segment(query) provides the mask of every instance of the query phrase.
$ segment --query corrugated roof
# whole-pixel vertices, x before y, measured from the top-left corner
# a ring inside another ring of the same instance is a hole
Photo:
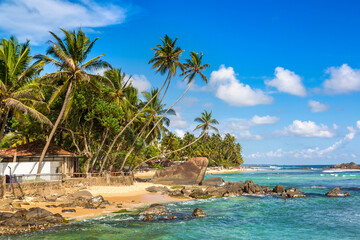
[[[18,146],[5,149],[0,149],[0,157],[12,157],[16,154],[14,153],[17,152],[17,157],[26,156],[40,156],[42,152],[45,145],[45,142],[41,140],[37,140],[27,144],[20,145]],[[76,156],[76,155],[72,153],[67,151],[56,145],[52,144],[51,143],[47,151],[46,156]]]

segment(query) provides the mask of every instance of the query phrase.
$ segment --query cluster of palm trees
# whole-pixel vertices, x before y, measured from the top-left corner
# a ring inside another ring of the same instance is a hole
[[[103,59],[104,54],[91,59],[88,57],[98,38],[92,41],[81,29],[70,31],[62,29],[63,38],[50,31],[53,39],[49,41],[49,46],[45,54],[31,56],[29,42],[19,44],[14,37],[0,40],[0,121],[1,127],[0,142],[4,140],[4,134],[10,132],[16,135],[21,135],[27,142],[36,138],[43,138],[46,142],[39,161],[38,175],[40,174],[43,161],[51,142],[73,149],[83,157],[83,171],[87,172],[91,169],[96,168],[100,171],[117,169],[122,170],[135,168],[145,161],[155,158],[163,157],[184,149],[200,140],[209,129],[218,130],[213,126],[219,123],[212,117],[212,113],[205,111],[195,121],[200,123],[194,130],[201,129],[202,133],[194,141],[179,149],[167,152],[160,152],[159,141],[170,132],[167,128],[170,123],[168,116],[176,114],[173,108],[183,97],[195,81],[198,75],[207,84],[207,79],[203,72],[210,65],[202,63],[203,54],[191,52],[190,57],[183,63],[180,58],[183,51],[177,44],[177,39],[173,40],[167,35],[161,39],[161,43],[154,48],[154,56],[149,62],[155,71],[166,77],[160,88],[155,88],[148,92],[142,92],[144,100],[140,100],[138,91],[132,85],[132,76],[126,75],[120,68],[115,68]],[[187,81],[188,87],[185,91],[168,109],[163,100],[170,86],[171,81],[178,73]],[[52,65],[57,71],[44,74],[40,74],[46,65]],[[103,76],[95,73],[100,70],[105,70]],[[30,133],[36,128],[36,134]]]

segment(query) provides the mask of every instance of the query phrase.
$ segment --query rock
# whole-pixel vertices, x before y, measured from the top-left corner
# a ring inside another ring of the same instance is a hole
[[[21,203],[19,202],[13,202],[11,203],[12,207],[17,208],[21,208]]]
[[[45,195],[45,200],[49,202],[55,202],[56,201],[58,197],[55,195],[47,195],[46,197]]]
[[[175,216],[169,216],[168,215],[167,220],[172,220],[179,219]]]
[[[349,163],[344,163],[332,166],[329,168],[342,169],[360,169],[360,166],[354,163],[355,162],[351,162]]]
[[[323,168],[323,170],[327,170],[331,169],[331,168],[327,166]]]
[[[175,189],[177,190],[169,191],[168,194],[169,196],[176,197],[183,197],[184,195],[180,189]]]
[[[301,193],[299,189],[295,188],[289,188],[291,189],[286,189],[285,191],[286,197],[291,198],[295,198],[306,197],[306,195],[305,195],[302,193]]]
[[[72,213],[77,211],[74,209],[64,209],[63,208],[62,213]]]
[[[351,195],[347,192],[343,194],[340,188],[341,187],[337,187],[333,189],[325,194],[326,196],[333,197],[342,197],[349,196]]]
[[[34,219],[38,219],[53,215],[50,211],[37,207],[33,208],[30,208],[25,214],[25,218],[28,220]]]
[[[224,185],[224,180],[220,177],[211,177],[213,178],[208,178],[203,180],[201,184],[201,185],[208,186],[220,186]]]
[[[226,196],[238,196],[244,193],[245,184],[241,181],[238,182],[232,183],[230,182],[226,182],[224,186],[222,188],[225,190]],[[217,189],[220,190],[221,192],[221,189]]]
[[[168,192],[169,190],[166,186],[162,187],[163,186],[152,186],[145,189],[145,190],[149,192],[155,192],[153,193],[158,192]]]
[[[13,213],[7,212],[0,212],[0,221],[4,220],[13,216]]]
[[[2,222],[1,225],[4,226],[13,227],[26,226],[30,225],[30,222],[25,219],[13,216],[11,216],[11,217]]]
[[[302,168],[298,169],[300,170],[310,170],[312,168],[306,167]]]
[[[211,197],[200,188],[196,188],[198,189],[193,189],[190,195],[189,196],[193,198],[200,199],[207,198]]]
[[[152,179],[152,182],[157,183],[163,184],[178,185],[197,185],[201,183],[204,177],[208,163],[208,159],[203,157],[199,157],[195,158],[192,158],[185,162],[179,165],[175,165],[159,170],[158,169]]]
[[[89,191],[85,190],[82,190],[78,191],[72,194],[73,199],[76,199],[80,197],[84,198],[88,200],[92,198],[93,196]]]
[[[278,193],[279,194],[285,191],[284,187],[282,186],[284,185],[276,185],[273,190],[274,193]]]
[[[199,208],[197,208],[193,211],[192,216],[195,217],[205,217],[206,216],[205,212],[201,209]]]
[[[166,207],[166,206],[159,204],[153,204],[149,207],[143,210],[138,214],[140,215],[165,215],[169,212],[168,211]]]
[[[244,190],[242,190],[246,193],[251,194],[256,192],[255,185],[252,180],[247,180],[245,181]]]
[[[151,215],[147,215],[141,220],[144,221],[154,221],[154,217]]]

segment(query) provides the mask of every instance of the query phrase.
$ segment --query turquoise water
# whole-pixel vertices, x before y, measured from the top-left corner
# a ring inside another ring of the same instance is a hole
[[[297,187],[309,195],[305,198],[284,200],[278,197],[270,196],[257,197],[247,196],[209,199],[166,204],[170,211],[174,212],[180,219],[171,221],[149,222],[140,222],[137,215],[118,215],[98,218],[70,224],[66,226],[61,226],[54,229],[20,236],[14,236],[8,239],[144,239],[148,240],[153,239],[360,239],[360,172],[325,172],[321,169],[309,170],[276,169],[272,171],[251,172],[235,174],[213,175],[222,177],[226,180],[235,181],[251,179],[258,184],[273,187],[277,184],[282,184],[286,187]],[[323,195],[335,186],[343,186],[343,191],[348,191],[352,196],[345,198],[330,198]],[[191,212],[197,207],[203,209],[208,216],[204,218],[190,218]]]

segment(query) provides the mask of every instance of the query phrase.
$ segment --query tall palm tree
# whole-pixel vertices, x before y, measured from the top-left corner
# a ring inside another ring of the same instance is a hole
[[[111,67],[109,63],[108,63],[100,59],[105,55],[103,54],[87,61],[88,54],[90,53],[95,43],[98,39],[91,41],[81,29],[77,31],[69,31],[62,29],[61,30],[65,35],[63,40],[53,32],[49,33],[55,38],[56,42],[50,41],[50,45],[47,51],[47,55],[40,54],[34,57],[41,61],[53,64],[59,69],[57,72],[44,75],[42,78],[52,82],[57,82],[59,86],[55,90],[49,102],[50,105],[58,98],[65,93],[65,97],[59,114],[55,123],[47,139],[47,141],[40,158],[37,174],[41,174],[41,169],[42,163],[51,141],[61,120],[66,118],[71,108],[73,98],[78,84],[82,81],[90,83],[94,80],[95,76],[90,74],[89,72],[100,69]]]
[[[162,104],[161,105],[160,100],[157,95],[154,99],[147,107],[145,113],[146,111],[145,117],[148,118],[148,123],[149,121],[151,126],[155,124],[158,120],[159,116],[162,116],[165,112],[170,115],[174,115],[176,114],[174,110],[172,109],[164,109],[166,104]],[[163,117],[161,122],[162,123],[157,125],[157,126],[153,132],[153,139],[160,139],[163,134],[163,133],[168,130],[164,127],[164,125],[168,126],[170,125],[170,121],[167,117]],[[121,170],[123,169],[128,158],[135,148],[135,144],[136,144],[139,138],[139,136],[137,136],[133,142],[122,163]],[[145,104],[153,98],[157,91],[157,89],[152,89],[151,92],[143,92],[143,94],[147,102],[143,103]]]
[[[43,62],[40,62],[30,65],[31,61],[29,41],[20,45],[15,37],[11,37],[9,40],[5,39],[1,39],[0,46],[0,122],[2,121],[0,132],[0,141],[2,140],[5,127],[11,112],[22,112],[36,119],[46,123],[52,125],[51,121],[38,110],[39,108],[47,109],[46,103],[43,102],[44,98],[41,92],[39,85],[35,82],[34,78],[40,73],[43,68]]]
[[[184,63],[185,68],[186,68],[181,75],[184,76],[184,80],[187,79],[188,88],[185,91],[168,109],[168,111],[174,107],[183,97],[188,91],[191,87],[194,82],[197,75],[198,74],[200,75],[203,81],[207,84],[208,80],[206,76],[202,73],[206,68],[211,66],[208,64],[203,64],[202,66],[202,61],[203,53],[199,54],[195,52],[191,52],[190,55],[190,59],[186,59],[186,63]],[[162,118],[167,114],[166,110],[163,115],[154,126],[148,133],[145,138],[146,139],[149,137],[152,132],[156,127],[162,120]]]
[[[198,138],[197,138],[192,142],[188,144],[185,146],[173,151],[167,152],[164,154],[159,155],[146,160],[145,162],[153,159],[168,155],[173,153],[178,152],[192,145],[198,141],[205,135],[208,130],[212,130],[218,133],[219,131],[214,125],[220,124],[219,123],[216,119],[212,119],[212,112],[207,112],[205,109],[204,112],[201,113],[201,117],[198,117],[193,120],[198,123],[199,123],[194,130],[195,131],[199,129],[203,130],[202,131]]]
[[[167,73],[166,79],[161,87],[151,100],[146,103],[143,107],[125,126],[115,137],[107,152],[104,160],[106,161],[115,144],[119,138],[125,131],[137,118],[154,99],[155,99],[165,86],[167,84],[166,89],[160,102],[161,103],[167,91],[171,81],[171,78],[176,75],[178,67],[183,71],[184,67],[179,60],[183,51],[180,47],[176,46],[177,38],[173,40],[166,34],[165,37],[160,39],[163,44],[157,44],[156,47],[151,49],[155,51],[154,56],[149,62],[149,64],[153,64],[152,67],[156,73],[163,75]],[[148,121],[133,142],[135,143],[140,136],[143,132],[150,122]]]

